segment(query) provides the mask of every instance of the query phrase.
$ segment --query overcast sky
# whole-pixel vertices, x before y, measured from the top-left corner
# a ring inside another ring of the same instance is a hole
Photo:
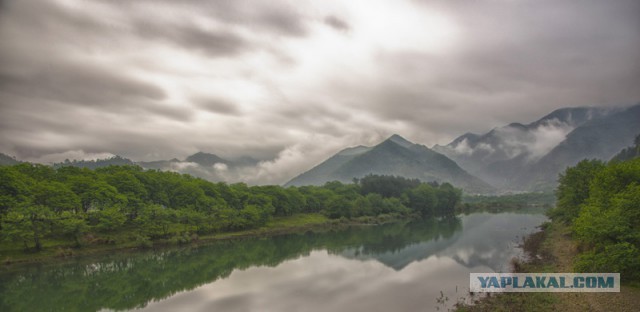
[[[557,108],[569,106],[613,106],[640,102],[640,0],[448,0],[420,1],[386,0],[251,1],[237,0],[187,1],[1,0],[0,5],[0,152],[35,161],[58,161],[67,158],[88,158],[117,154],[136,160],[180,158],[201,150],[225,157],[248,155],[265,160],[267,181],[281,182],[314,165],[346,146],[370,145],[395,132],[422,145],[444,144],[467,131],[482,132],[510,122],[530,122]]]

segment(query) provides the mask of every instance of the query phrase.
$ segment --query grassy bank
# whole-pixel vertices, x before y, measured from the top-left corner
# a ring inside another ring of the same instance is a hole
[[[350,226],[371,225],[397,221],[402,218],[390,215],[382,215],[375,217],[362,217],[350,219],[329,219],[325,215],[317,213],[306,213],[274,218],[261,227],[255,229],[209,234],[200,236],[192,234],[186,236],[181,240],[176,240],[174,236],[170,239],[158,239],[150,241],[137,241],[129,239],[135,235],[135,229],[127,229],[102,237],[91,237],[80,247],[74,246],[73,242],[65,240],[57,240],[49,239],[43,241],[43,248],[40,252],[27,251],[19,244],[4,242],[0,245],[0,259],[4,265],[19,263],[53,261],[79,256],[98,255],[108,252],[167,247],[175,245],[195,245],[224,240],[259,237],[268,237],[278,235],[310,231],[324,231],[342,229]]]
[[[637,311],[640,306],[640,288],[630,285],[622,285],[620,293],[505,293],[484,297],[478,300],[472,305],[466,305],[458,306],[456,311],[468,311],[472,312],[485,311]],[[528,257],[527,261],[513,260],[513,272],[524,273],[553,273],[572,272],[574,260],[578,252],[576,243],[572,240],[570,231],[568,227],[558,222],[551,222],[543,225],[542,230],[527,237],[522,245]]]

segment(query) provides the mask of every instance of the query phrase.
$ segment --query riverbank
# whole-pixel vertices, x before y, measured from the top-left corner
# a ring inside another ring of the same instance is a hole
[[[196,246],[224,240],[266,237],[311,231],[319,232],[343,229],[352,226],[367,226],[412,219],[412,216],[406,217],[387,215],[382,215],[374,217],[364,217],[349,219],[342,218],[338,219],[330,219],[320,213],[310,213],[306,214],[296,214],[291,216],[274,218],[261,227],[247,230],[208,234],[200,236],[196,235],[185,236],[184,240],[178,241],[173,238],[148,241],[135,241],[118,238],[133,235],[132,233],[123,233],[104,239],[94,239],[94,243],[87,243],[79,247],[74,247],[71,242],[65,242],[49,240],[44,243],[45,248],[39,252],[25,251],[13,245],[14,249],[3,249],[0,253],[0,259],[3,265],[40,262],[59,261],[81,256],[98,256],[102,254],[114,252],[127,252],[152,248],[165,248],[178,245]]]
[[[488,311],[570,311],[637,311],[640,306],[640,288],[622,284],[620,293],[506,293],[489,296],[479,299],[472,306],[466,305],[458,306],[456,310],[460,312],[465,311],[473,312]],[[572,239],[570,231],[568,227],[558,222],[550,222],[543,225],[540,232],[534,233],[524,239],[522,246],[528,257],[527,261],[514,260],[513,265],[514,272],[523,273],[536,273],[572,272],[573,262],[578,252],[576,244]]]

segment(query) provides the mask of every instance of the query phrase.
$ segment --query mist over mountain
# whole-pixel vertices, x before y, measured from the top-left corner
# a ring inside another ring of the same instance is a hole
[[[302,173],[289,181],[286,185],[320,185],[333,180],[348,183],[367,174],[395,175],[427,181],[449,182],[471,193],[484,193],[496,191],[548,191],[555,187],[558,174],[583,159],[600,159],[606,161],[620,153],[624,157],[632,157],[637,150],[628,147],[634,145],[634,139],[640,132],[640,103],[626,108],[603,108],[587,107],[561,108],[529,124],[513,123],[493,129],[485,134],[465,133],[445,146],[435,145],[432,150],[423,145],[415,144],[398,135],[394,135],[375,146],[357,146],[343,149],[312,169]],[[146,161],[137,161],[116,155],[108,158],[88,160],[67,160],[51,165],[84,167],[92,169],[113,165],[139,165],[143,168],[184,173],[217,182],[260,184],[254,177],[279,174],[283,180],[287,178],[286,172],[274,165],[274,160],[262,160],[248,156],[227,159],[212,153],[198,152],[181,160],[176,158],[166,160]],[[0,154],[0,165],[17,165],[20,161],[8,155]]]
[[[185,159],[185,162],[192,162],[198,164],[202,166],[213,166],[217,164],[226,164],[230,162],[214,154],[206,153],[202,152],[199,152],[189,156]]]
[[[431,181],[448,182],[471,193],[482,193],[491,192],[495,190],[485,182],[471,175],[462,169],[453,161],[445,156],[430,149],[425,146],[410,142],[398,135],[394,135],[374,147],[359,146],[345,149],[308,171],[289,181],[286,185],[296,186],[307,185],[320,185],[333,180],[349,183],[355,178],[360,178],[369,174],[394,175],[410,178],[416,178],[426,182]]]
[[[12,165],[20,163],[20,162],[13,157],[10,156],[2,153],[0,153],[0,165]]]
[[[501,127],[495,128],[484,134],[467,133],[457,138],[445,146],[435,145],[433,149],[453,159],[464,169],[497,187],[503,188],[509,185],[511,176],[517,173],[522,167],[535,162],[552,150],[555,146],[564,140],[567,134],[577,127],[592,119],[601,117],[610,113],[611,109],[584,107],[558,109],[536,121],[526,124],[514,123]]]
[[[224,159],[214,154],[201,152],[198,152],[189,156],[182,160],[175,158],[168,160],[144,161],[136,161],[117,155],[105,159],[87,160],[66,160],[63,162],[51,164],[55,167],[72,166],[93,169],[115,165],[137,165],[145,169],[159,170],[164,171],[171,171],[188,174],[215,182],[228,182],[233,183],[242,181],[242,176],[239,171],[248,166],[254,165],[258,162],[252,158],[248,157],[239,158],[237,162]]]
[[[583,159],[599,159],[607,161],[616,155],[623,149],[633,144],[635,138],[640,132],[640,103],[624,110],[615,112],[602,117],[591,120],[578,127],[568,134],[565,139],[555,147],[546,155],[520,173],[514,181],[521,189],[534,190],[548,190],[556,186],[557,174],[569,166],[573,166]]]
[[[288,181],[291,177],[286,170],[282,173],[275,172],[277,159],[262,159],[248,155],[224,158],[212,153],[198,152],[181,159],[176,158],[147,161],[140,161],[109,153],[100,153],[104,158],[80,159],[66,159],[60,162],[40,161],[29,160],[29,162],[38,163],[59,167],[70,166],[93,169],[115,165],[136,165],[149,170],[169,171],[187,174],[214,182],[239,183],[246,183],[250,185],[273,184],[277,183],[264,182],[267,175],[275,176],[283,182]],[[0,165],[11,165],[21,163],[16,158],[0,153]]]
[[[526,125],[515,123],[494,129],[485,134],[480,135],[471,133],[464,134],[445,146],[434,146],[434,150],[442,153],[453,159],[464,169],[503,190],[524,191],[552,189],[556,184],[557,175],[568,166],[574,165],[579,161],[586,158],[593,158],[608,160],[623,148],[632,144],[634,136],[640,131],[640,104],[626,108],[611,108],[607,109],[590,107],[562,108],[554,111],[538,120]]]
[[[639,134],[635,137],[633,146],[628,147],[622,150],[611,159],[611,161],[625,161],[640,157],[640,134]]]

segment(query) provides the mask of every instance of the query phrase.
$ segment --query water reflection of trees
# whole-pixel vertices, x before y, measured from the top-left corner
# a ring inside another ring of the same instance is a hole
[[[0,275],[0,311],[37,311],[42,310],[93,311],[105,308],[119,310],[144,307],[149,301],[162,299],[182,291],[194,289],[199,286],[230,275],[234,269],[244,269],[254,266],[276,266],[284,261],[307,255],[313,250],[326,249],[333,254],[341,254],[356,249],[362,254],[374,257],[379,254],[399,252],[408,245],[448,238],[461,229],[461,221],[456,218],[435,221],[401,222],[379,226],[356,227],[345,230],[282,236],[270,238],[237,240],[217,243],[205,247],[112,255],[102,261],[77,260],[73,263],[54,265],[40,265],[26,266]]]

